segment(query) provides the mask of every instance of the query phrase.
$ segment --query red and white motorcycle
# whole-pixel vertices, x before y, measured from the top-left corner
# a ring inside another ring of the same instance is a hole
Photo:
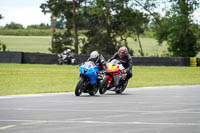
[[[99,92],[100,94],[104,94],[107,90],[114,91],[118,94],[120,94],[125,90],[128,83],[128,82],[129,81],[125,80],[127,75],[124,71],[125,69],[120,61],[116,59],[114,59],[110,62],[106,63],[106,73],[103,81],[100,87]]]

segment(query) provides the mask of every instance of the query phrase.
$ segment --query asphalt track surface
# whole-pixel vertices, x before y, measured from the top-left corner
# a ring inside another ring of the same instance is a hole
[[[33,95],[11,96],[0,97],[0,133],[110,133],[114,132],[121,133],[200,133],[200,85],[196,85],[194,86],[180,86],[158,87],[136,88],[126,90],[124,94],[118,95],[112,92],[107,93],[104,95],[90,96],[85,94],[80,97],[76,97],[73,93],[45,94]]]

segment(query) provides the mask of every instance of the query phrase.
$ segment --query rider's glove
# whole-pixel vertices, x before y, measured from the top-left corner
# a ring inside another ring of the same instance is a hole
[[[125,69],[121,72],[123,73],[127,73],[127,70]]]
[[[103,61],[102,66],[106,66],[106,62],[104,62]]]

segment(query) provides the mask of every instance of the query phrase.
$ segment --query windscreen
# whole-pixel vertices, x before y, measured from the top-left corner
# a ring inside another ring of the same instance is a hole
[[[114,59],[110,62],[114,65],[116,65],[120,63],[120,61],[116,59]]]
[[[95,66],[95,64],[93,62],[89,61],[87,62],[85,62],[85,68],[88,69],[89,69]]]

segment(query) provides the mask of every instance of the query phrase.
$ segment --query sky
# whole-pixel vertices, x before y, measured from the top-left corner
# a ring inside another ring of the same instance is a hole
[[[21,24],[25,27],[27,27],[27,25],[38,24],[44,23],[47,24],[47,23],[50,24],[50,14],[48,14],[44,15],[40,8],[41,3],[45,3],[47,1],[45,0],[0,0],[0,13],[4,18],[0,20],[0,26],[4,26],[7,24],[11,24],[9,23],[13,22]]]

